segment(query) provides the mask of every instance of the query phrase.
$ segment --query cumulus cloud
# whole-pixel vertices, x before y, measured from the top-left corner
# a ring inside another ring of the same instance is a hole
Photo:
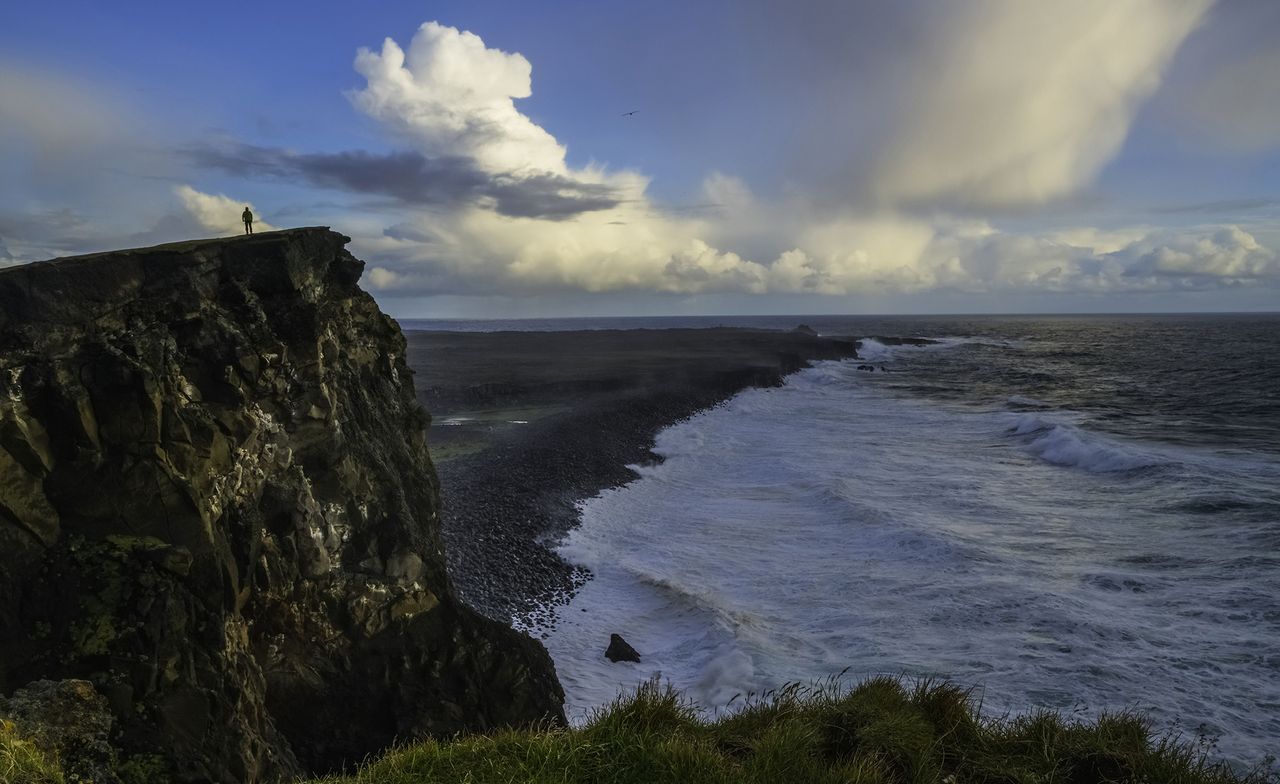
[[[1176,280],[1179,286],[1197,288],[1208,282],[1224,280],[1242,282],[1280,278],[1280,263],[1275,252],[1260,245],[1254,236],[1236,226],[1224,226],[1210,233],[1196,234],[1156,233],[1114,253],[1115,258],[1126,261],[1126,275],[1133,277],[1150,277]]]
[[[939,48],[932,62],[945,67],[907,116],[881,171],[886,205],[817,212],[806,199],[761,200],[740,177],[710,172],[699,193],[706,210],[678,213],[664,209],[647,196],[648,180],[637,173],[568,166],[564,146],[518,111],[513,101],[531,94],[531,66],[521,55],[489,49],[478,36],[434,23],[423,24],[406,51],[389,39],[379,52],[361,51],[355,65],[369,85],[351,95],[354,104],[385,125],[416,152],[384,159],[365,155],[307,156],[245,147],[263,168],[298,173],[314,182],[391,195],[407,204],[453,205],[450,209],[406,214],[374,236],[358,238],[363,252],[375,261],[369,284],[390,294],[528,292],[800,293],[834,295],[883,292],[1140,291],[1275,283],[1275,255],[1240,228],[1227,226],[1169,232],[1140,226],[1102,231],[1088,226],[1011,234],[984,220],[904,211],[901,203],[928,201],[996,205],[1042,201],[1071,191],[1091,179],[1122,142],[1137,104],[1157,86],[1162,68],[1207,7],[1198,0],[1056,7],[991,0],[954,11],[960,45]],[[520,210],[495,187],[502,181],[538,206]],[[550,209],[544,187],[567,201],[564,215]]]
[[[271,231],[278,228],[261,219],[256,208],[249,202],[230,198],[224,195],[204,193],[186,185],[176,186],[174,191],[186,213],[204,231],[216,234],[237,234],[243,232],[244,228],[241,219],[242,210],[247,206],[255,213],[254,227],[256,231]]]
[[[532,95],[531,64],[521,55],[488,48],[479,36],[434,22],[422,24],[406,51],[388,37],[379,51],[360,49],[354,67],[367,81],[367,87],[350,94],[352,102],[368,115],[383,122],[429,154],[473,158],[485,171],[516,174],[529,170],[564,174],[565,149],[554,137],[515,108],[514,100]]]
[[[382,290],[391,289],[397,286],[401,282],[402,278],[400,274],[382,267],[373,267],[368,270],[367,280],[375,290]]]
[[[910,94],[874,176],[873,191],[889,203],[951,202],[980,207],[1017,207],[1065,196],[1092,180],[1121,147],[1138,106],[1160,85],[1162,71],[1210,6],[1211,0],[1081,0],[1069,3],[1029,3],[1022,0],[987,0],[946,6],[951,11],[908,89]]]
[[[416,291],[427,286],[468,287],[499,283],[533,289],[574,288],[587,291],[645,288],[658,291],[763,290],[759,265],[705,243],[705,222],[670,215],[647,198],[648,179],[633,172],[567,165],[564,146],[517,109],[513,100],[531,95],[531,65],[523,56],[488,48],[478,36],[430,21],[419,28],[406,51],[389,38],[378,52],[361,49],[354,64],[368,85],[350,95],[353,104],[385,125],[417,152],[391,165],[411,181],[397,198],[453,206],[447,213],[407,215],[370,245],[399,264],[383,263],[378,285]],[[716,187],[726,199],[743,199],[745,187],[726,177]],[[295,155],[286,165],[304,167],[314,178],[318,163],[333,164],[334,160],[301,160]],[[423,168],[428,162],[452,161],[450,177]],[[418,190],[435,179],[449,183],[444,191]],[[380,186],[396,180],[389,170]]]

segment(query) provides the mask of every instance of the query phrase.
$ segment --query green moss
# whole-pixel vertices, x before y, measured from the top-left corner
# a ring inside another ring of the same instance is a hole
[[[170,771],[167,761],[159,755],[137,755],[127,759],[118,765],[116,773],[122,784],[168,784],[171,780]]]
[[[1280,784],[1273,767],[1242,774],[1208,760],[1204,747],[1169,737],[1153,738],[1147,721],[1133,713],[1106,715],[1088,723],[1044,712],[1003,720],[981,718],[967,691],[950,684],[927,681],[908,685],[891,678],[877,678],[848,689],[833,681],[810,687],[795,686],[749,698],[729,715],[707,721],[675,691],[651,683],[600,711],[582,728],[512,731],[421,743],[394,750],[349,776],[324,779],[329,784],[425,784],[429,782],[584,784],[595,782],[690,784],[812,782],[816,784],[1101,784],[1112,781],[1157,784]]]
[[[79,600],[79,611],[67,630],[77,656],[105,655],[128,629],[119,627],[120,621],[129,617],[138,600],[138,591],[152,589],[155,585],[154,566],[138,558],[139,554],[169,549],[169,545],[156,537],[112,535],[96,542],[75,536],[69,548],[82,576],[84,585]]]
[[[166,549],[170,546],[161,539],[151,536],[140,536],[110,535],[105,537],[105,541],[116,549],[124,551]]]

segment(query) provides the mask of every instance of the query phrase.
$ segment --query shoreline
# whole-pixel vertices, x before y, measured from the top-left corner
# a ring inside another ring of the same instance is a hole
[[[855,340],[818,337],[807,332],[710,328],[700,329],[472,333],[407,331],[409,365],[415,372],[418,399],[433,417],[427,440],[441,485],[443,533],[450,577],[462,600],[488,617],[524,628],[546,628],[554,608],[567,601],[589,575],[554,553],[554,543],[579,523],[578,502],[638,477],[628,466],[661,460],[651,450],[657,433],[748,388],[780,385],[785,377],[818,361],[856,358]]]

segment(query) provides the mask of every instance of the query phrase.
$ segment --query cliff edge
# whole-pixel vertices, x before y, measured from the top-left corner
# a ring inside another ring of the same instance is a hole
[[[563,719],[561,690],[542,645],[475,614],[458,601],[446,575],[440,538],[438,484],[423,440],[427,416],[417,402],[400,329],[357,284],[364,265],[343,249],[348,239],[323,227],[60,259],[0,271],[0,692],[8,694],[37,679],[84,679],[102,694],[115,718],[114,740],[124,755],[156,755],[182,781],[259,781],[340,768],[401,739]]]

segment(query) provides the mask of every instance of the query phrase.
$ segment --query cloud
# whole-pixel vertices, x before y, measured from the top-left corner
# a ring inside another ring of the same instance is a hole
[[[996,206],[1039,201],[1069,193],[1091,179],[1122,142],[1136,107],[1159,83],[1161,70],[1207,5],[1196,0],[1056,8],[992,0],[949,12],[956,43],[936,41],[930,64],[946,66],[934,84],[921,84],[920,106],[906,112],[882,168],[886,205],[816,209],[809,194],[764,201],[739,177],[712,171],[698,194],[706,210],[667,210],[647,197],[647,179],[635,173],[569,167],[561,144],[516,109],[513,100],[531,94],[531,66],[522,56],[488,49],[479,37],[430,22],[419,29],[406,53],[389,40],[378,54],[362,50],[356,61],[369,86],[352,94],[353,103],[384,124],[415,153],[383,157],[360,154],[309,156],[246,147],[264,169],[285,171],[352,190],[392,195],[402,203],[447,207],[428,213],[409,211],[374,235],[357,236],[358,250],[375,262],[368,282],[388,295],[583,292],[744,293],[841,295],[940,290],[972,293],[1153,291],[1274,284],[1275,255],[1238,227],[1220,226],[1169,231],[1140,226],[1105,230],[1084,226],[1011,234],[986,220],[904,210],[902,205],[928,203]],[[549,195],[565,199],[564,215],[556,213]],[[582,206],[583,194],[600,195],[601,203]],[[528,196],[530,207],[522,209],[510,193]]]
[[[1182,121],[1198,139],[1221,149],[1243,153],[1257,152],[1280,147],[1280,51],[1274,50],[1274,39],[1267,50],[1249,52],[1236,57],[1205,75],[1186,91],[1178,112]]]
[[[1224,226],[1210,233],[1183,235],[1166,232],[1154,234],[1115,253],[1114,257],[1125,262],[1127,276],[1135,278],[1167,279],[1175,281],[1174,285],[1186,288],[1197,288],[1223,281],[1238,283],[1280,278],[1280,260],[1275,252],[1260,245],[1252,235],[1236,226]]]
[[[947,204],[994,208],[1020,207],[1069,195],[1092,180],[1121,147],[1138,106],[1160,85],[1162,71],[1210,6],[1210,0],[1081,0],[1069,3],[1030,3],[1020,0],[953,3],[907,89],[911,99],[905,102],[873,178],[873,192],[887,204]]]
[[[1161,129],[1179,131],[1184,145],[1210,154],[1249,155],[1280,149],[1280,53],[1275,46],[1280,34],[1280,3],[1255,0],[1218,0],[1201,29],[1189,39],[1178,56],[1155,106]]]
[[[369,270],[367,278],[372,287],[377,290],[382,290],[391,289],[395,287],[401,282],[402,276],[395,272],[382,267],[373,267]]]
[[[407,205],[459,207],[471,204],[486,204],[502,215],[560,220],[586,212],[609,209],[621,201],[615,190],[605,183],[580,181],[564,174],[542,173],[518,175],[510,173],[495,174],[482,170],[472,158],[453,156],[428,157],[418,152],[399,152],[381,155],[362,151],[331,153],[303,153],[239,143],[193,146],[187,153],[197,164],[247,178],[270,178],[365,194],[388,196]]]
[[[1280,206],[1280,200],[1258,197],[1253,197],[1167,206],[1155,209],[1157,213],[1173,214],[1194,213],[1215,214],[1251,212],[1272,207]]]
[[[129,110],[118,97],[105,94],[101,88],[59,75],[0,62],[0,110],[4,119],[0,124],[0,173],[13,166],[10,176],[22,175],[23,183],[82,176],[85,165],[97,167],[110,151],[119,147],[135,130],[135,122]]]
[[[242,210],[247,206],[255,213],[254,227],[255,231],[271,231],[278,228],[261,219],[256,208],[249,202],[230,198],[224,195],[203,193],[187,185],[176,186],[174,191],[186,213],[204,231],[217,234],[239,234],[245,229],[241,220]]]
[[[388,37],[379,52],[361,48],[355,60],[355,68],[367,81],[367,87],[349,94],[353,103],[363,112],[382,122],[431,155],[458,156],[475,160],[485,172],[522,174],[527,171],[565,173],[565,149],[554,137],[517,110],[513,101],[532,94],[531,63],[521,55],[488,48],[477,35],[429,21],[420,27],[406,52]]]

